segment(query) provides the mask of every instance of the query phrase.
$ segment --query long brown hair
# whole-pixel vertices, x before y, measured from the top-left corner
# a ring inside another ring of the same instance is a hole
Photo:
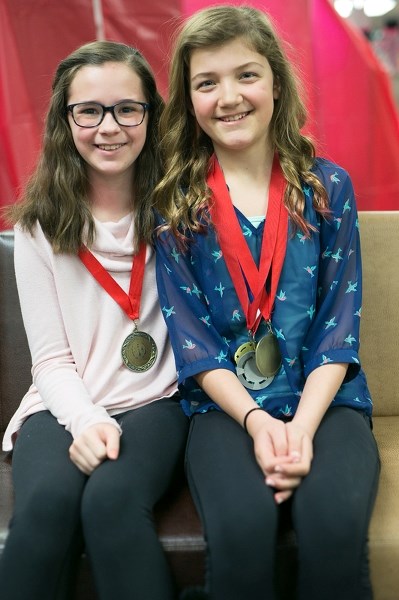
[[[94,241],[94,223],[88,201],[88,182],[86,164],[76,149],[67,118],[66,109],[70,86],[76,74],[83,66],[90,65],[100,66],[108,62],[125,63],[140,78],[146,100],[150,104],[146,140],[142,151],[136,161],[134,186],[135,190],[135,245],[141,239],[149,241],[153,230],[153,213],[151,207],[151,194],[159,177],[160,167],[158,147],[158,125],[164,102],[157,90],[151,67],[137,49],[121,43],[106,41],[96,41],[81,46],[60,62],[54,76],[51,98],[45,122],[42,148],[36,169],[30,178],[22,196],[22,202],[7,208],[6,214],[12,223],[18,223],[31,233],[38,220],[54,252],[76,253],[82,244],[85,227],[88,233],[84,241],[89,245]]]
[[[306,111],[298,91],[298,82],[272,25],[267,16],[261,11],[249,6],[220,5],[198,11],[182,25],[176,38],[170,67],[169,90],[169,100],[160,121],[161,150],[164,161],[164,175],[154,192],[154,204],[174,233],[184,238],[183,230],[202,231],[203,217],[210,200],[210,191],[206,184],[209,160],[213,150],[212,140],[197,125],[195,117],[190,108],[189,74],[191,53],[194,49],[217,47],[236,38],[241,38],[255,51],[267,58],[280,91],[269,129],[272,146],[278,153],[283,171],[288,183],[285,198],[285,203],[295,229],[300,228],[307,237],[313,228],[304,218],[305,198],[301,187],[304,182],[314,189],[314,208],[323,215],[328,215],[328,200],[325,188],[311,170],[315,155],[314,143],[300,131],[306,121]]]

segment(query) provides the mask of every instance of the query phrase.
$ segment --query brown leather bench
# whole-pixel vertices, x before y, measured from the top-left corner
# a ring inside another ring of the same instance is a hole
[[[364,293],[361,354],[375,403],[374,428],[382,459],[381,482],[370,530],[370,554],[375,600],[397,600],[399,585],[399,369],[397,357],[399,334],[399,212],[371,212],[360,214],[364,276]],[[13,233],[4,231],[0,236],[0,440],[8,422],[30,384],[31,361],[20,313],[13,268]],[[160,537],[174,573],[179,590],[185,590],[185,598],[189,598],[189,591],[203,584],[205,563],[205,543],[198,518],[185,482],[181,481],[157,509],[156,520]],[[294,576],[287,578],[286,573],[295,573],[295,537],[292,531],[282,530],[279,537],[276,578],[279,591],[279,600],[294,600]],[[10,458],[3,452],[0,457],[0,554],[4,547],[13,501]],[[82,556],[76,600],[95,600],[96,596],[91,579],[88,561]]]

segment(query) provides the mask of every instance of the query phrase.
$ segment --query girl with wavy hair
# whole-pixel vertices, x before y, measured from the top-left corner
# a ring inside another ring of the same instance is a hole
[[[70,598],[74,566],[84,547],[90,562],[99,599],[174,600],[174,584],[155,529],[152,512],[181,465],[187,433],[187,420],[179,406],[173,356],[156,294],[154,250],[150,244],[154,218],[149,200],[159,173],[157,130],[163,104],[148,63],[134,47],[107,41],[85,44],[60,62],[55,75],[40,159],[21,202],[7,211],[15,223],[15,265],[20,302],[32,358],[33,383],[5,432],[3,448],[12,452],[15,509],[0,566],[0,593],[9,600]]]
[[[156,189],[155,202],[160,214],[157,241],[157,278],[162,309],[174,349],[184,412],[192,419],[186,458],[188,479],[203,524],[207,545],[207,591],[211,600],[271,600],[276,598],[274,568],[279,520],[288,515],[296,534],[298,549],[297,599],[304,600],[369,600],[372,596],[367,565],[367,533],[379,475],[378,451],[371,430],[372,402],[358,354],[361,307],[361,265],[356,205],[350,177],[340,166],[316,156],[313,142],[301,132],[307,118],[293,71],[268,17],[260,9],[222,5],[201,10],[188,19],[177,35],[171,62],[169,100],[160,122],[164,175]]]

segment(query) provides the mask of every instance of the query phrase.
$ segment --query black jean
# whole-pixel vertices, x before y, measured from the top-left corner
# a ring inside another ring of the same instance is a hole
[[[287,506],[277,507],[273,497],[273,490],[265,484],[263,475],[255,460],[252,440],[237,423],[225,414],[216,411],[195,415],[192,419],[186,458],[186,466],[190,487],[203,523],[207,544],[207,591],[211,600],[275,600],[274,578],[276,541],[280,512],[289,510],[298,545],[298,576],[296,596],[298,600],[371,600],[372,594],[368,572],[367,549],[367,534],[379,478],[379,457],[369,420],[355,410],[337,407],[328,410],[314,439],[314,456],[310,473],[303,480]],[[293,577],[293,573],[286,573],[286,577]]]
[[[15,508],[4,552],[0,562],[0,594],[8,600],[52,600],[69,597],[74,569],[84,545],[90,560],[99,599],[104,600],[171,600],[175,598],[174,584],[154,526],[152,514],[154,505],[164,494],[178,470],[182,470],[188,423],[176,398],[159,400],[140,408],[116,416],[122,428],[120,456],[116,461],[105,461],[88,477],[79,471],[69,458],[68,451],[72,438],[49,412],[40,412],[30,417],[21,428],[13,454],[13,476],[15,492]]]

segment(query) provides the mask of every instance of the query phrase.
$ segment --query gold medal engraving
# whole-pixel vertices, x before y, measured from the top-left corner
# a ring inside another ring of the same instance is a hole
[[[255,354],[256,360],[256,366],[260,373],[266,377],[273,377],[277,373],[281,366],[281,355],[277,339],[274,333],[270,329],[259,341],[256,346]]]
[[[135,372],[142,372],[146,371],[152,367],[157,357],[157,347],[153,338],[148,334],[138,330],[136,330],[124,340],[121,351],[123,361],[127,368]]]

